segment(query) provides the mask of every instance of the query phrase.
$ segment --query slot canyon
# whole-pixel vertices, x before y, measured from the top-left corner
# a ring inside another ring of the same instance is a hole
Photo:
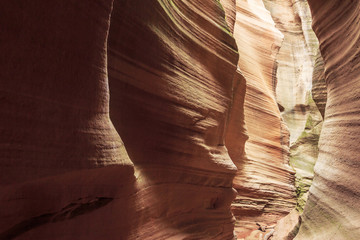
[[[196,240],[356,240],[360,239],[360,3],[353,0],[83,0],[48,1],[44,0],[4,0],[0,12],[0,109],[0,240],[54,239],[119,240]]]

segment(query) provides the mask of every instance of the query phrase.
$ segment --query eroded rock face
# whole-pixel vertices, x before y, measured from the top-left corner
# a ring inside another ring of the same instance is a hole
[[[302,224],[298,236],[294,239],[348,239],[357,239],[360,234],[360,220],[359,184],[360,180],[359,171],[360,167],[358,159],[359,151],[358,144],[360,139],[358,114],[360,105],[359,56],[359,20],[360,3],[356,1],[328,1],[310,0],[309,4],[313,15],[313,28],[319,39],[321,54],[324,60],[325,72],[325,79],[327,87],[327,101],[325,111],[325,119],[319,143],[319,156],[315,168],[315,177],[310,190],[309,198],[304,211]]]
[[[325,79],[324,64],[322,56],[320,51],[319,50],[316,56],[315,64],[313,74],[312,85],[313,83],[312,92],[312,96],[316,104],[316,105],[320,112],[323,118],[324,118],[325,114],[325,110],[327,98],[327,91]]]
[[[97,1],[61,1],[56,4],[48,1],[35,0],[23,2],[5,1],[0,16],[3,27],[1,31],[1,48],[0,121],[0,170],[0,239],[20,238],[27,239],[40,239],[69,238],[77,236],[78,232],[93,228],[101,221],[107,221],[106,213],[110,212],[108,207],[120,192],[130,195],[134,179],[133,168],[119,136],[109,119],[109,95],[107,77],[107,53],[106,41],[109,25],[112,1],[103,1],[100,6]],[[70,226],[63,231],[59,226],[53,234],[48,227],[53,222]],[[103,234],[106,228],[105,224],[96,227],[97,231],[90,237],[97,238]],[[99,208],[107,209],[96,218],[93,212]],[[122,204],[126,205],[126,200],[117,200]],[[38,232],[32,235],[33,228]]]
[[[132,237],[143,239],[196,238],[233,239],[233,219],[229,206],[235,194],[231,183],[237,169],[227,153],[224,139],[226,122],[233,93],[232,90],[238,56],[235,42],[225,21],[225,16],[221,6],[217,1],[139,1],[127,1],[125,5],[115,1],[113,10],[109,41],[109,78],[111,97],[110,105],[112,121],[123,139],[130,158],[135,163],[140,191],[135,195],[140,202],[140,226]]]
[[[1,186],[0,239],[37,239],[233,239],[234,219],[229,207],[236,194],[231,184],[237,168],[229,157],[225,144],[226,126],[238,119],[240,124],[235,135],[243,138],[237,146],[243,152],[245,136],[241,107],[244,94],[244,82],[236,71],[238,55],[230,24],[235,11],[234,1],[226,1],[227,26],[224,10],[218,1],[133,1],[63,1],[57,4],[38,0],[27,3],[8,1],[0,17],[6,28],[0,45],[2,53],[1,104]],[[124,149],[118,133],[121,135],[131,160]]]
[[[301,214],[304,208],[308,195],[308,191],[312,183],[314,175],[314,166],[317,160],[319,151],[318,144],[319,139],[323,122],[323,119],[315,103],[309,94],[306,104],[308,107],[307,119],[305,127],[303,131],[296,141],[292,145],[290,148],[290,164],[294,169],[296,173],[296,181],[295,183],[297,196],[298,200],[297,205],[297,209]]]
[[[305,1],[281,0],[264,0],[265,6],[269,9],[278,29],[282,32],[284,38],[279,51],[276,57],[277,65],[277,75],[276,98],[278,102],[283,108],[282,115],[290,132],[290,146],[295,142],[304,130],[309,113],[308,96],[311,94],[313,69],[316,52],[318,48],[317,40],[311,29],[311,16],[310,11]]]
[[[234,36],[238,46],[240,57],[238,66],[246,80],[246,90],[244,110],[246,127],[249,139],[246,143],[245,151],[246,155],[242,158],[243,165],[238,166],[239,170],[234,182],[234,187],[238,190],[238,194],[232,206],[233,212],[238,221],[235,228],[239,238],[245,237],[259,227],[254,223],[259,222],[265,225],[270,225],[289,212],[295,204],[294,174],[288,165],[288,133],[281,121],[280,112],[275,97],[276,76],[274,75],[275,63],[275,58],[282,40],[282,34],[275,28],[273,20],[261,1],[237,1],[237,17],[234,30]]]
[[[278,29],[283,33],[284,39],[281,45],[279,52],[276,57],[277,65],[277,75],[276,98],[280,106],[283,106],[282,116],[289,129],[290,135],[290,164],[296,172],[296,184],[298,201],[297,210],[302,211],[313,176],[313,168],[317,159],[318,151],[318,141],[321,129],[322,119],[320,114],[312,98],[312,92],[318,95],[319,89],[312,89],[313,76],[318,78],[321,70],[317,64],[316,74],[313,72],[314,68],[315,56],[318,50],[318,42],[314,33],[311,28],[311,15],[309,7],[306,1],[282,0],[264,0],[265,6],[269,9]]]
[[[112,1],[105,1],[101,8],[96,9],[96,1],[81,3],[74,1],[67,1],[56,5],[38,0],[33,2],[25,9],[25,3],[8,2],[6,9],[1,14],[1,19],[5,26],[2,32],[1,49],[3,53],[1,60],[2,65],[1,82],[1,137],[1,168],[0,181],[1,185],[18,183],[72,171],[114,165],[131,164],[129,160],[120,139],[109,118],[109,96],[106,69],[106,42]],[[88,14],[93,14],[92,18],[87,20]],[[78,13],[79,9],[84,12]]]

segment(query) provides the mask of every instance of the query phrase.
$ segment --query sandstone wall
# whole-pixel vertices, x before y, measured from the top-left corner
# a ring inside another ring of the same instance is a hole
[[[357,239],[360,234],[359,227],[360,212],[359,199],[359,163],[358,159],[359,151],[358,145],[359,141],[359,123],[358,119],[359,105],[359,51],[360,3],[356,1],[328,1],[310,0],[309,4],[313,15],[313,28],[319,39],[321,54],[324,60],[325,74],[325,79],[327,87],[327,101],[325,111],[325,118],[319,144],[319,156],[315,168],[315,177],[310,190],[309,199],[305,207],[302,224],[298,236],[294,239],[348,239]]]
[[[4,26],[1,31],[1,110],[0,127],[1,133],[0,239],[233,239],[233,217],[229,206],[236,194],[231,185],[236,169],[225,148],[225,132],[231,107],[234,118],[239,119],[238,133],[243,138],[237,146],[241,150],[246,137],[242,123],[241,99],[245,91],[241,84],[234,96],[233,88],[241,81],[236,69],[238,53],[224,10],[217,0],[159,1],[99,1],[95,0],[81,1],[66,0],[57,3],[41,0],[29,1],[6,1],[0,12],[0,19]],[[234,1],[224,1],[229,25],[235,10]]]
[[[318,94],[317,88],[312,91],[313,76],[317,77],[321,70],[317,66],[316,75],[314,72],[315,56],[318,51],[318,41],[311,27],[312,20],[310,11],[307,1],[281,0],[264,0],[265,6],[269,9],[278,29],[283,33],[284,39],[281,45],[279,52],[276,57],[277,65],[277,75],[276,98],[283,110],[281,114],[290,132],[290,164],[296,172],[296,183],[298,202],[297,209],[301,212],[306,200],[307,192],[310,186],[313,176],[313,168],[317,159],[318,151],[318,141],[321,129],[322,118],[312,98],[312,93]]]
[[[317,40],[311,29],[311,16],[309,8],[305,1],[281,0],[264,0],[265,6],[269,9],[278,29],[285,35],[279,51],[276,57],[277,65],[277,73],[276,98],[279,104],[283,107],[282,116],[288,127],[290,132],[290,146],[298,139],[305,127],[309,112],[309,106],[307,103],[312,87],[312,79],[315,56],[318,46]]]
[[[128,153],[136,168],[137,182],[140,190],[136,195],[141,218],[135,237],[149,239],[191,238],[210,239],[232,239],[234,219],[228,207],[235,195],[232,184],[236,169],[228,154],[224,140],[227,117],[233,93],[232,89],[238,55],[234,39],[226,22],[223,9],[218,1],[141,1],[114,2],[109,39],[109,81],[111,97],[110,104],[110,114],[116,128],[123,139]]]
[[[238,190],[238,194],[232,206],[233,212],[238,221],[235,228],[239,238],[248,236],[250,232],[258,228],[254,223],[259,222],[265,225],[270,225],[286,214],[294,207],[295,201],[293,172],[288,165],[288,133],[283,124],[275,97],[275,85],[276,81],[275,70],[275,58],[282,40],[282,35],[275,27],[270,14],[265,8],[262,1],[237,1],[237,13],[234,34],[238,47],[240,56],[238,65],[239,69],[246,80],[246,90],[244,110],[246,127],[249,138],[245,146],[245,154],[242,159],[243,164],[238,166],[239,170],[234,182],[234,187]]]

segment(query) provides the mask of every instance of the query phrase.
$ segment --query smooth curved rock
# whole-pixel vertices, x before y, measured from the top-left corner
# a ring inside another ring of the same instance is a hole
[[[228,118],[226,130],[225,141],[226,146],[228,150],[229,155],[239,171],[242,168],[246,161],[245,156],[245,150],[244,146],[246,141],[248,140],[248,136],[246,130],[244,112],[244,105],[246,90],[246,80],[238,68],[234,77],[233,84],[233,95]],[[237,182],[236,178],[233,182]],[[235,178],[239,177],[237,175]]]
[[[281,0],[264,0],[265,6],[270,12],[277,28],[281,31],[284,36],[279,52],[276,56],[277,65],[276,78],[277,76],[276,94],[276,98],[278,102],[284,109],[281,114],[290,132],[290,146],[295,142],[304,130],[309,113],[308,98],[312,88],[312,79],[315,56],[318,46],[317,40],[311,29],[311,16],[310,11],[305,1]]]
[[[290,164],[294,169],[296,173],[296,181],[295,183],[297,196],[298,200],[296,209],[301,213],[302,213],[304,207],[307,199],[309,189],[312,183],[314,175],[314,166],[317,160],[319,151],[318,144],[319,139],[322,127],[323,121],[322,117],[315,103],[309,94],[306,104],[308,106],[307,115],[307,119],[305,127],[303,131],[296,141],[290,148]]]
[[[280,106],[284,107],[281,114],[290,132],[290,164],[296,172],[296,191],[298,200],[297,205],[297,209],[302,212],[313,176],[313,168],[317,159],[318,151],[318,141],[321,129],[322,118],[311,96],[312,90],[312,79],[316,52],[318,51],[318,41],[314,33],[311,28],[312,19],[309,7],[306,1],[282,0],[264,0],[265,6],[269,9],[278,29],[283,33],[284,39],[281,45],[279,52],[276,57],[277,65],[277,75],[276,98]]]
[[[246,143],[245,148],[246,155],[243,159],[234,182],[234,186],[239,192],[232,206],[233,212],[238,221],[235,228],[239,238],[245,237],[258,228],[255,223],[260,221],[266,225],[271,225],[291,210],[295,204],[294,174],[288,165],[288,133],[283,126],[275,96],[276,77],[274,72],[275,66],[275,58],[282,40],[282,34],[275,28],[273,20],[261,1],[244,1],[237,1],[237,20],[235,24],[234,34],[239,50],[240,57],[238,66],[246,80],[245,110],[245,122],[249,139]]]
[[[98,1],[61,1],[56,4],[48,1],[37,0],[33,1],[6,1],[0,11],[0,20],[2,24],[0,48],[1,52],[0,117],[0,206],[0,239],[10,239],[22,236],[26,239],[55,239],[46,235],[45,231],[38,237],[27,235],[32,229],[40,229],[51,222],[59,222],[90,212],[109,204],[121,191],[130,196],[134,180],[133,168],[119,136],[109,119],[109,94],[107,78],[107,48],[106,44],[112,5],[112,1],[102,1],[100,5]],[[88,227],[94,226],[96,222],[106,220],[102,218],[90,218]],[[99,233],[106,229],[100,225],[97,229]],[[84,225],[74,224],[79,229],[84,229]],[[127,206],[126,201],[120,200],[121,204]],[[59,235],[55,238],[70,238]]]
[[[229,156],[224,141],[227,116],[232,96],[232,89],[238,55],[235,42],[226,23],[221,5],[216,1],[138,1],[129,1],[124,5],[115,1],[109,37],[109,78],[111,97],[110,105],[112,121],[124,141],[127,150],[136,167],[136,173],[141,190],[135,197],[141,202],[140,225],[137,229],[136,236],[142,239],[197,238],[232,239],[234,219],[230,211],[229,206],[235,194],[232,188],[232,180],[235,175],[236,168]]]
[[[234,219],[229,206],[236,195],[231,182],[237,170],[225,147],[225,130],[232,117],[243,123],[242,116],[228,117],[231,102],[240,109],[245,89],[239,89],[239,102],[233,100],[233,80],[240,76],[236,72],[238,54],[235,42],[225,18],[225,14],[231,15],[231,1],[227,1],[226,13],[218,1],[166,1],[114,1],[81,1],[65,0],[56,4],[42,0],[20,2],[7,1],[0,18],[5,27],[1,33],[1,63],[1,138],[0,239],[233,239]],[[124,149],[118,133],[121,135],[131,160]]]
[[[2,31],[1,49],[2,53],[1,90],[1,116],[0,121],[1,163],[0,185],[12,184],[77,170],[116,165],[131,164],[121,142],[109,118],[109,95],[107,79],[106,44],[112,1],[105,1],[100,8],[96,1],[79,2],[70,0],[62,2],[57,5],[41,0],[35,0],[27,3],[7,1],[5,10],[1,11],[1,20],[5,26]]]
[[[327,86],[327,100],[325,112],[325,119],[319,142],[319,156],[315,168],[315,176],[310,191],[309,198],[302,216],[303,221],[298,235],[295,239],[319,239],[356,240],[360,234],[360,218],[359,185],[360,181],[359,150],[358,144],[360,140],[359,114],[360,98],[359,63],[359,43],[360,1],[329,1],[309,0],[313,18],[313,28],[319,39],[321,54],[324,60],[325,74],[325,79]]]

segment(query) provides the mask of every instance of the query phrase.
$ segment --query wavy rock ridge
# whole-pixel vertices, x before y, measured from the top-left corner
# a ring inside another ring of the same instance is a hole
[[[230,204],[236,194],[231,185],[236,169],[227,152],[224,140],[229,111],[233,96],[233,78],[237,79],[236,68],[238,53],[231,29],[226,23],[224,10],[218,1],[94,1],[63,1],[57,5],[43,0],[37,0],[26,3],[7,1],[0,18],[5,25],[1,33],[2,68],[1,89],[1,184],[0,239],[35,239],[233,239],[233,217],[230,211]],[[118,133],[122,136],[128,155],[124,149]],[[246,138],[241,126],[238,133]],[[232,2],[228,1],[227,9],[231,9]],[[245,88],[238,93],[244,95]]]
[[[278,29],[283,33],[284,39],[281,45],[279,52],[276,57],[277,65],[276,76],[277,74],[276,97],[279,104],[283,109],[281,114],[290,131],[290,164],[294,169],[296,173],[296,189],[298,201],[297,206],[298,211],[302,211],[304,205],[306,200],[307,192],[311,184],[313,176],[313,168],[317,159],[318,151],[318,141],[321,129],[322,122],[322,118],[312,98],[312,94],[315,94],[318,103],[322,92],[320,88],[321,79],[316,81],[311,79],[320,78],[321,71],[318,58],[315,67],[315,55],[318,51],[318,41],[311,27],[312,20],[309,6],[306,1],[280,0],[265,0],[264,2],[267,9],[269,9]],[[316,85],[313,89],[312,84]],[[312,70],[316,67],[316,71]],[[326,94],[325,99],[321,99],[326,101]]]
[[[237,175],[234,180],[234,187],[238,190],[238,194],[232,206],[233,212],[238,221],[235,228],[239,238],[245,237],[258,228],[256,222],[266,225],[271,225],[284,216],[295,206],[294,174],[288,164],[288,133],[281,119],[280,112],[275,98],[276,74],[275,58],[282,41],[282,34],[275,28],[273,20],[261,1],[237,1],[237,13],[234,34],[239,50],[240,57],[238,65],[239,69],[246,80],[246,91],[244,107],[245,122],[249,138],[245,146],[245,154],[242,158]],[[231,156],[231,149],[228,150]]]
[[[359,50],[360,5],[359,1],[321,1],[309,0],[313,18],[313,28],[319,39],[321,54],[324,60],[325,76],[327,91],[327,101],[325,111],[325,119],[319,143],[319,156],[315,168],[315,177],[310,190],[309,198],[304,210],[303,219],[298,236],[294,239],[357,239],[360,234],[359,229],[360,210],[359,201],[359,167],[358,160],[359,150],[357,146],[359,141],[359,129],[357,115],[359,111]]]

